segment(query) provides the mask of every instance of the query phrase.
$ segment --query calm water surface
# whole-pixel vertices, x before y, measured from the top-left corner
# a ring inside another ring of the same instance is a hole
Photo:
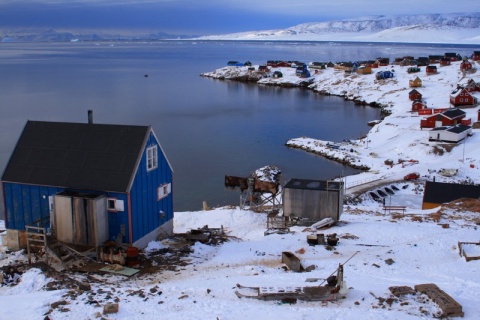
[[[169,41],[150,43],[55,43],[33,44],[0,43],[0,169],[1,173],[27,120],[87,122],[87,109],[94,110],[94,123],[152,125],[174,170],[174,211],[199,210],[204,199],[209,206],[238,204],[239,193],[224,189],[223,184],[224,174],[246,176],[258,168],[272,164],[281,168],[283,180],[294,178],[326,179],[357,172],[350,168],[298,150],[289,149],[283,145],[290,138],[304,136],[337,141],[359,137],[368,132],[367,122],[379,118],[379,109],[360,107],[336,97],[325,97],[307,90],[270,87],[204,78],[198,74],[225,66],[228,60],[250,61],[255,64],[262,64],[268,60],[335,61],[373,59],[380,56],[393,58],[398,56],[435,54],[453,51],[463,54],[470,54],[472,49],[468,47],[338,43],[205,42]]]

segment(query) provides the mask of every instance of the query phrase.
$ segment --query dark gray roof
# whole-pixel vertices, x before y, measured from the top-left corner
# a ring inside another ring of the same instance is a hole
[[[343,183],[339,182],[319,180],[296,179],[291,179],[285,184],[284,188],[298,189],[317,190],[327,190],[327,186],[329,190],[338,190],[342,187]]]
[[[435,203],[440,204],[449,202],[463,198],[469,198],[478,199],[480,196],[480,186],[445,183],[433,182],[427,181],[425,187],[424,195],[423,200],[424,203]]]
[[[131,179],[135,172],[138,160],[141,155],[146,138],[150,130],[149,126],[112,125],[100,124],[28,121],[19,139],[2,178],[2,181],[89,190],[126,192],[130,184]]]
[[[450,119],[454,119],[458,117],[463,116],[466,114],[464,111],[457,108],[454,108],[446,110],[442,114],[445,116]]]
[[[447,131],[455,133],[460,133],[469,130],[471,128],[470,126],[462,125],[457,125],[448,129]]]

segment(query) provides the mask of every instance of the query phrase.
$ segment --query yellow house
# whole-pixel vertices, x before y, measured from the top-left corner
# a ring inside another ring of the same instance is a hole
[[[412,87],[422,87],[422,80],[418,77],[414,78],[413,80],[409,80],[409,86]]]

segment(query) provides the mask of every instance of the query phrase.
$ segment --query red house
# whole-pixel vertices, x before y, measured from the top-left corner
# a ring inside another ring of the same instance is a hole
[[[462,119],[467,115],[463,110],[456,108],[452,108],[440,113],[434,114],[421,120],[420,125],[421,128],[432,128],[444,126],[454,126],[461,123]]]
[[[449,58],[444,58],[446,57],[442,58],[441,58],[439,62],[440,66],[447,66],[451,65],[451,61],[453,61]]]
[[[420,99],[422,99],[422,94],[415,89],[414,89],[409,92],[409,99],[412,101]]]
[[[377,58],[375,62],[379,66],[388,66],[389,64],[389,58],[383,58],[379,57],[381,58]]]
[[[480,91],[479,89],[480,89],[473,79],[469,78],[463,78],[457,83],[457,87],[458,89],[463,88],[467,90],[469,92]]]
[[[450,104],[454,105],[455,106],[472,106],[477,104],[478,102],[476,97],[472,96],[472,95],[467,89],[463,88],[458,88],[451,93],[450,98]]]
[[[457,53],[450,52],[448,52],[444,54],[444,58],[445,58],[451,61],[455,61],[459,60],[459,55],[455,54]]]
[[[426,68],[426,75],[437,74],[437,67],[433,65],[428,65]]]
[[[258,68],[258,72],[261,73],[266,73],[270,71],[269,67],[265,65],[260,65]]]
[[[474,51],[471,57],[473,59],[471,60],[478,61],[480,60],[480,51]]]
[[[460,70],[465,71],[463,70],[467,71],[472,69],[472,63],[467,60],[463,60],[460,65]]]
[[[422,109],[426,109],[427,108],[427,104],[425,100],[421,99],[417,99],[412,102],[412,106],[411,111],[417,111]]]

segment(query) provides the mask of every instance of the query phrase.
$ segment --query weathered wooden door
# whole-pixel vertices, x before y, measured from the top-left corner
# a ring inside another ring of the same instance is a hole
[[[104,196],[94,196],[88,195],[84,196],[68,195],[57,194],[54,199],[54,211],[55,231],[58,240],[62,242],[85,245],[100,245],[108,239],[108,219],[106,207],[106,201]]]

